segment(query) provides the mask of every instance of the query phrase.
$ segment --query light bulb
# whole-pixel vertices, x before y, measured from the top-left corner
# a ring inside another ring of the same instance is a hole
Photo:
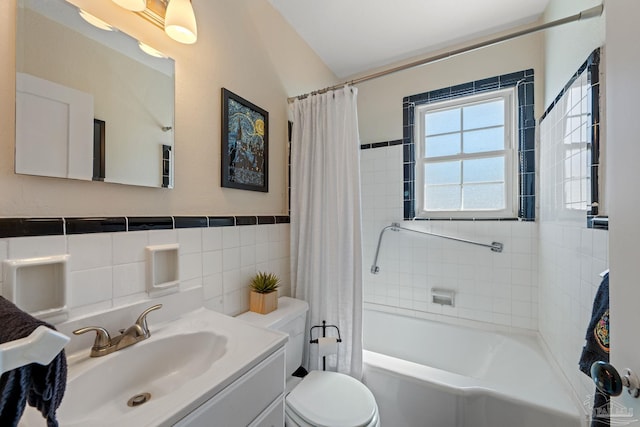
[[[142,11],[146,9],[146,0],[111,0],[115,3],[121,7],[133,11],[138,12]]]
[[[190,0],[170,0],[166,9],[165,22],[165,32],[173,39],[181,43],[188,44],[196,43],[197,37],[197,26],[193,9]]]

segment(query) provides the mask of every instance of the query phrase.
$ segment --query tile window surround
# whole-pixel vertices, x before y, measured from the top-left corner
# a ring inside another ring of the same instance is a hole
[[[554,151],[548,149],[540,159],[544,167],[556,169],[565,176],[565,182],[557,182],[558,190],[546,194],[547,198],[562,197],[566,206],[572,204],[578,208],[587,211],[587,227],[594,228],[608,229],[608,217],[600,215],[600,149],[601,145],[600,122],[600,49],[596,49],[569,80],[542,116],[540,120],[541,139],[556,146],[556,151],[566,153],[561,156]],[[545,207],[556,205],[556,200],[546,200]],[[553,133],[563,134],[564,140],[554,137]],[[563,162],[567,162],[572,165],[565,170]]]
[[[280,292],[289,294],[289,216],[167,216],[158,217],[66,218],[0,218],[0,260],[38,257],[65,254],[70,254],[68,283],[70,319],[150,300],[146,290],[145,246],[179,243],[180,292],[201,292],[204,307],[232,315],[248,310],[248,280],[256,271],[270,271],[279,275],[284,285]]]
[[[411,219],[415,218],[415,149],[414,134],[415,106],[443,101],[505,88],[517,87],[518,161],[519,187],[519,203],[518,218],[527,221],[535,221],[535,131],[534,102],[534,74],[533,69],[526,70],[484,79],[414,95],[408,96],[403,99],[403,169],[404,179],[403,197],[404,219]],[[372,149],[379,144],[370,144]]]

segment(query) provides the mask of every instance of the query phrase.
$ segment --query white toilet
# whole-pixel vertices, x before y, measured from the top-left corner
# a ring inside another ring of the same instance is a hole
[[[290,376],[302,363],[306,317],[309,305],[304,301],[282,296],[278,301],[278,309],[266,315],[249,312],[239,315],[238,318],[257,325],[289,334],[289,340],[285,348],[287,383],[287,394],[285,400],[285,424],[290,427],[380,427],[377,405],[374,396],[364,384],[345,374],[327,371],[312,371],[302,379]]]

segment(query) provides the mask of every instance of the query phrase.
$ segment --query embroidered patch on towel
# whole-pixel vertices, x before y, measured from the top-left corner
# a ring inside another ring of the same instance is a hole
[[[597,323],[594,328],[594,336],[597,342],[601,349],[607,353],[609,353],[609,309],[605,312]]]

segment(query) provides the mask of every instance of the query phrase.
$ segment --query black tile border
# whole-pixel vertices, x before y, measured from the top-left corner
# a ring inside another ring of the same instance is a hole
[[[64,235],[64,222],[63,218],[0,218],[0,238],[13,237],[47,236]]]
[[[415,145],[413,140],[414,132],[414,111],[416,106],[478,94],[485,92],[514,87],[517,87],[518,116],[517,120],[518,128],[518,163],[519,192],[518,196],[519,207],[516,219],[527,221],[535,221],[535,179],[531,180],[530,176],[535,176],[535,129],[536,125],[534,99],[534,69],[520,71],[439,89],[403,98],[403,169],[404,183],[403,204],[405,220],[417,219],[415,215]],[[361,145],[361,149],[383,147],[385,143],[372,143]],[[488,220],[498,220],[498,218]]]
[[[165,217],[128,217],[128,231],[158,230],[162,230],[173,229],[174,225],[173,218],[169,216]]]
[[[127,232],[127,221],[125,217],[105,217],[99,218],[95,217],[83,218],[64,218],[65,228],[66,235],[112,232]]]
[[[218,216],[214,217],[210,216],[209,218],[208,216],[209,223],[209,227],[221,227],[234,226],[236,225],[234,216]]]
[[[273,216],[258,216],[258,225],[275,224],[276,222],[276,218]]]
[[[544,120],[571,87],[576,80],[586,71],[588,74],[588,81],[591,86],[591,122],[588,127],[590,131],[589,135],[591,147],[590,172],[591,201],[589,210],[587,212],[587,228],[608,229],[608,218],[604,221],[598,221],[600,193],[599,195],[600,147],[601,142],[600,133],[600,58],[601,57],[600,48],[596,48],[587,59],[572,76],[559,93],[551,104],[547,108],[541,117],[540,122]]]
[[[275,216],[276,224],[286,224],[290,223],[290,216]]]
[[[403,144],[403,140],[401,138],[400,140],[386,141],[373,143],[365,144],[361,144],[360,149],[361,147],[361,150],[374,148],[380,148],[394,146]]]
[[[209,226],[209,219],[205,216],[174,216],[174,228],[178,229],[185,228],[203,228]]]
[[[257,225],[257,217],[255,216],[237,216],[236,219],[236,225],[239,226],[253,225]]]
[[[0,238],[6,238],[73,235],[100,233],[127,232],[150,230],[166,230],[192,228],[205,228],[228,227],[250,225],[262,225],[285,224],[290,223],[290,216],[262,216],[176,216],[120,217],[67,217],[45,218],[0,218]]]

